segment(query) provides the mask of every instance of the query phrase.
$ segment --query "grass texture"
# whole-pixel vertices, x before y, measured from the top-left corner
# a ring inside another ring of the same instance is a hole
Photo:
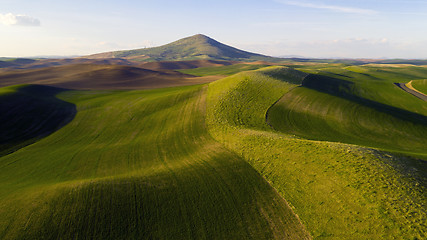
[[[257,64],[235,64],[227,66],[211,67],[205,67],[190,69],[180,70],[178,71],[187,74],[198,76],[203,76],[218,75],[229,76],[243,71],[247,71],[259,69],[265,67],[267,67],[267,65]]]
[[[299,75],[287,68],[281,67],[273,67],[250,72],[244,72],[209,84],[207,108],[207,121],[210,132],[214,138],[247,160],[291,205],[311,234],[314,239],[422,239],[426,237],[426,197],[424,193],[426,184],[426,166],[424,161],[400,155],[394,155],[376,150],[346,144],[322,141],[312,141],[289,134],[274,131],[266,122],[266,115],[269,108],[284,95],[294,92],[303,81],[304,75]]]
[[[278,66],[265,68],[261,65],[238,65],[187,70],[196,75],[233,75],[210,84],[150,90],[108,90],[72,91],[46,86],[23,85],[0,88],[1,131],[0,158],[0,239],[339,239],[426,239],[427,169],[425,159],[427,106],[423,101],[399,89],[392,83],[425,80],[427,71],[425,67],[368,65],[354,66],[338,63],[325,64],[293,65],[295,69]]]
[[[427,95],[427,79],[422,79],[424,80],[416,80],[412,81],[412,86],[419,91]]]
[[[76,106],[78,112],[70,123],[33,144],[0,158],[0,239],[309,239],[310,236],[285,201],[247,162],[212,139],[205,127],[205,110],[206,86],[197,86],[141,91],[69,91],[58,93],[56,101],[65,101]],[[10,94],[9,90],[1,89],[4,94]]]
[[[314,140],[324,140],[349,143],[365,146],[381,148],[386,150],[411,154],[423,158],[427,158],[427,103],[399,89],[393,82],[403,81],[397,78],[409,79],[427,75],[426,71],[421,67],[399,68],[383,68],[361,67],[351,66],[353,67],[321,69],[317,73],[322,75],[311,75],[304,79],[302,86],[294,89],[284,95],[280,101],[269,110],[268,119],[274,128],[286,133],[295,135]]]

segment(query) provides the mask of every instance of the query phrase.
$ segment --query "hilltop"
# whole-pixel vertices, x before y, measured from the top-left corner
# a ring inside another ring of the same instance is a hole
[[[144,61],[164,61],[195,60],[199,59],[222,60],[245,61],[256,61],[260,60],[269,61],[273,61],[278,59],[271,57],[245,51],[223,44],[207,36],[201,34],[197,34],[159,47],[135,49],[135,50],[118,51],[102,53],[87,56],[87,58],[123,58],[131,60]]]

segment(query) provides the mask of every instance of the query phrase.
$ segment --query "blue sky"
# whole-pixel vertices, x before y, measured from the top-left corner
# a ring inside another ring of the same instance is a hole
[[[232,0],[200,1],[192,0],[148,0],[144,1],[124,0],[119,1],[105,0],[40,0],[36,1],[24,0],[0,0],[0,56],[9,57],[47,55],[82,55],[114,50],[158,46],[181,38],[199,33],[207,35],[221,42],[246,50],[273,56],[296,55],[308,57],[388,58],[427,58],[427,0]]]

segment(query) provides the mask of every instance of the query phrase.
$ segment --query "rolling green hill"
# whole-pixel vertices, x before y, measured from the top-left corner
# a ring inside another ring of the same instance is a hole
[[[309,239],[310,236],[286,202],[247,162],[212,139],[205,127],[206,86],[195,86],[144,91],[75,91],[57,92],[50,103],[65,101],[76,106],[77,113],[71,122],[59,130],[33,144],[0,158],[0,239]],[[19,93],[33,86],[15,87]],[[10,94],[11,90],[2,88],[2,94]],[[58,103],[57,108],[62,109],[68,107]]]
[[[265,121],[268,109],[284,95],[296,93],[290,101],[294,101],[305,75],[283,67],[274,67],[234,75],[209,84],[207,103],[207,121],[209,130],[214,138],[247,160],[287,200],[315,239],[421,239],[425,238],[426,206],[427,201],[425,191],[427,181],[425,161],[346,144],[323,141],[312,141],[292,135],[274,131]],[[312,93],[315,100],[317,96],[313,91],[307,94],[308,99]]]
[[[422,79],[424,80],[416,80],[412,81],[412,86],[417,90],[427,95],[427,79]]]
[[[123,58],[142,61],[169,61],[205,59],[222,60],[245,61],[255,61],[259,60],[268,61],[274,61],[279,59],[241,50],[221,43],[213,39],[201,34],[198,34],[193,36],[181,39],[165,45],[157,47],[131,50],[120,51],[90,55],[89,58]]]
[[[218,75],[227,76],[235,74],[244,71],[254,70],[265,67],[269,66],[270,65],[260,64],[232,64],[234,65],[215,67],[203,67],[192,69],[179,70],[179,72],[181,72],[187,74],[198,76],[203,76]]]
[[[89,86],[90,90],[67,90],[49,86],[21,85],[0,88],[0,216],[0,239],[396,239],[422,239],[426,238],[427,175],[426,128],[427,106],[425,102],[401,90],[393,83],[426,80],[426,67],[329,64],[303,64],[290,67],[240,64],[217,66],[226,63],[204,62],[208,67],[180,70],[197,76],[230,75],[207,85],[172,87],[180,78],[166,78],[170,75],[179,76],[185,74],[168,71],[156,71],[126,66],[74,65],[20,72],[20,80],[61,81],[76,86]],[[134,82],[137,87],[146,86],[144,82],[135,82],[139,76],[160,77],[150,82],[153,87],[170,87],[152,90],[117,90],[127,86],[126,81]],[[200,61],[163,66],[196,66]],[[3,80],[6,85],[13,83],[14,72],[12,77]],[[163,64],[152,64],[154,69]],[[64,69],[58,73],[51,69]]]
[[[276,129],[286,133],[300,136],[309,139],[350,143],[359,145],[417,154],[427,158],[427,115],[419,114],[375,101],[357,96],[358,92],[363,91],[356,82],[318,75],[310,75],[303,80],[302,87],[296,88],[284,95],[279,102],[268,111],[268,122]],[[406,97],[412,100],[412,96],[403,92],[394,99],[404,101]],[[419,110],[425,104],[423,100],[417,100],[416,105]],[[378,92],[384,91],[379,83],[376,90]],[[384,82],[385,89],[393,83]]]

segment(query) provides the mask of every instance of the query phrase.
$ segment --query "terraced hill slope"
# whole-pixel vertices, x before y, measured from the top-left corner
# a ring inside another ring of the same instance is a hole
[[[283,67],[275,67],[237,74],[209,84],[207,116],[208,127],[213,137],[244,158],[261,174],[265,177],[292,206],[314,238],[337,239],[422,239],[426,237],[426,214],[427,199],[425,193],[427,182],[426,172],[427,168],[425,161],[346,144],[321,141],[313,141],[274,131],[266,122],[266,113],[271,106],[283,96],[298,91],[305,75]],[[314,92],[310,92],[314,97],[318,96]]]
[[[225,239],[309,239],[310,236],[284,200],[248,163],[212,139],[205,127],[205,108],[206,88],[202,86],[193,86],[145,91],[70,91],[58,93],[56,101],[65,101],[78,107],[76,117],[66,126],[33,144],[0,158],[0,239]],[[14,91],[23,91],[29,87],[15,87]]]
[[[255,61],[259,60],[268,61],[274,61],[279,59],[241,50],[221,43],[213,39],[201,34],[198,34],[193,36],[187,37],[165,45],[157,47],[120,51],[90,55],[88,58],[121,58],[130,59],[138,61],[166,61],[189,60],[203,59],[222,60],[245,61]]]

